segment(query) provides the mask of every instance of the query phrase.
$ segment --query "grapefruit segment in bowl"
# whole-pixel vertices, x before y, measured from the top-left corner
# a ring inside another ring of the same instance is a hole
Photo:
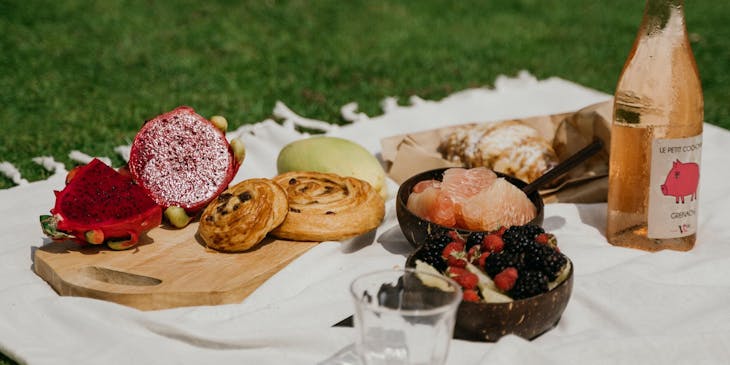
[[[461,168],[450,168],[445,170],[441,181],[429,179],[416,183],[408,196],[406,206],[414,214],[424,219],[443,226],[463,229],[488,231],[493,230],[503,225],[520,225],[528,222],[535,218],[537,210],[533,203],[524,192],[503,177],[498,177],[496,173],[483,167],[469,169]]]
[[[449,195],[435,185],[424,187],[420,192],[413,192],[408,199],[408,206],[414,213],[423,218],[438,224],[448,226],[452,226],[456,224],[456,219],[455,204]]]
[[[503,178],[498,178],[492,185],[466,200],[461,206],[461,220],[463,228],[471,230],[482,230],[489,231],[496,230],[507,222],[511,225],[524,225],[534,218],[536,214],[536,207],[521,190],[507,181]]]
[[[452,168],[445,171],[442,182],[442,189],[447,192],[454,202],[459,205],[488,187],[497,179],[497,175],[493,171],[483,167],[469,169],[461,168]]]

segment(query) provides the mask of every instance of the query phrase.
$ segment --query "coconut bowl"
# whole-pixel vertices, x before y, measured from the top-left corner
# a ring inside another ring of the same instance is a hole
[[[447,168],[440,168],[419,173],[411,177],[401,184],[397,193],[396,200],[396,212],[399,225],[406,238],[413,247],[419,247],[430,236],[436,236],[447,231],[456,231],[465,236],[475,231],[444,226],[434,223],[418,216],[410,211],[407,207],[408,198],[416,184],[421,181],[434,179],[441,181]],[[529,223],[538,225],[542,225],[544,217],[544,203],[540,195],[537,191],[527,196],[536,208],[536,216]],[[503,177],[509,182],[521,189],[528,184],[527,183],[511,176],[496,172],[498,177]]]
[[[472,341],[493,342],[506,335],[513,334],[528,340],[532,340],[553,328],[559,321],[569,301],[573,286],[573,264],[568,260],[570,264],[569,273],[563,281],[546,293],[506,303],[500,303],[472,302],[462,301],[458,307],[454,333],[454,338]],[[406,267],[415,267],[419,249],[409,256],[406,262]]]
[[[571,263],[568,275],[562,282],[547,292],[536,296],[517,300],[507,303],[463,302],[459,305],[453,337],[460,339],[491,342],[509,334],[513,334],[529,340],[533,339],[554,327],[562,316],[571,295],[573,284],[573,267]],[[441,181],[447,168],[441,168],[418,173],[401,184],[396,197],[396,212],[401,230],[412,246],[417,249],[407,258],[406,266],[414,267],[424,243],[428,237],[439,236],[450,231],[458,231],[464,238],[475,231],[444,226],[431,222],[416,215],[407,209],[408,198],[414,187],[420,181],[433,179]],[[537,191],[527,195],[536,208],[536,216],[528,224],[542,225],[544,217],[544,202]],[[521,189],[528,183],[514,177],[497,172],[498,177],[502,177],[517,187]]]

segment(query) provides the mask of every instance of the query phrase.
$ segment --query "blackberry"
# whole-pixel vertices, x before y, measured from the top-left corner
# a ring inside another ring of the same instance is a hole
[[[503,241],[505,242],[503,250],[516,253],[523,253],[529,250],[530,247],[535,244],[533,240],[525,236],[515,236]]]
[[[525,268],[532,270],[538,270],[544,272],[550,281],[556,279],[560,271],[567,262],[565,256],[550,246],[536,243],[534,243],[525,250]]]
[[[466,240],[466,242],[465,246],[467,251],[472,247],[476,245],[481,245],[486,234],[485,232],[473,232],[471,233],[470,233]]]
[[[526,268],[530,269],[534,269],[541,270],[543,257],[545,257],[547,253],[545,250],[545,248],[552,250],[550,247],[533,242],[529,243],[531,244],[525,246],[525,258]]]
[[[550,282],[556,279],[563,268],[567,263],[567,258],[561,253],[553,249],[548,247],[550,249],[546,251],[545,257],[543,259],[543,271],[547,276]]]
[[[536,236],[545,232],[544,229],[539,226],[531,224],[521,226],[512,226],[505,231],[502,237],[505,244],[504,249],[508,251],[519,252],[524,252],[533,244]]]
[[[453,241],[453,239],[451,235],[447,232],[441,232],[441,234],[435,235],[429,235],[426,240],[427,243],[431,243],[432,244],[437,245],[443,248],[444,247],[449,243]]]
[[[503,250],[503,251],[491,254],[486,258],[484,271],[493,278],[507,267],[513,267],[518,269],[519,272],[524,266],[524,254],[509,252]]]
[[[514,285],[508,293],[513,299],[521,299],[530,297],[547,292],[548,290],[548,283],[549,281],[547,277],[542,271],[534,270],[524,270],[519,272],[519,275]]]
[[[440,272],[446,271],[447,263],[442,257],[442,253],[447,244],[454,240],[447,234],[443,234],[436,236],[428,236],[423,247],[419,252],[417,258],[427,263],[435,268]]]
[[[527,235],[533,239],[540,234],[545,233],[545,231],[541,226],[533,224],[529,224],[522,226],[525,233]]]

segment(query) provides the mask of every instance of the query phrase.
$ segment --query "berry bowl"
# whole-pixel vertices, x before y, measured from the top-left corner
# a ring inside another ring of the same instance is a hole
[[[530,341],[556,326],[569,302],[573,286],[573,266],[571,261],[557,249],[557,239],[551,234],[543,233],[539,235],[542,239],[514,239],[514,230],[526,231],[543,228],[525,226],[511,227],[502,233],[477,234],[478,240],[454,234],[454,230],[441,238],[431,238],[412,253],[408,258],[405,266],[418,270],[449,277],[461,285],[464,296],[458,308],[454,332],[454,338],[472,341],[493,342],[506,335],[514,334]],[[485,236],[496,236],[501,234],[504,239],[501,244],[496,245]],[[459,237],[465,238],[459,244]],[[458,260],[465,260],[460,266]]]
[[[436,180],[441,181],[445,171],[449,168],[440,168],[419,173],[409,178],[400,185],[396,198],[396,213],[400,228],[406,238],[413,247],[418,247],[430,236],[439,235],[445,232],[457,230],[460,234],[468,234],[474,231],[465,229],[450,227],[438,224],[423,218],[417,215],[408,209],[407,205],[409,197],[416,185],[420,182],[428,180]],[[536,191],[527,196],[534,205],[536,209],[536,215],[529,223],[538,225],[542,225],[544,217],[544,203],[539,193]],[[502,177],[515,186],[521,189],[525,187],[527,183],[519,179],[497,172],[496,173],[498,177]]]

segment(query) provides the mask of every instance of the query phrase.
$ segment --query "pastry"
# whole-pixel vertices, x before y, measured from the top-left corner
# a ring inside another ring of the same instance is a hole
[[[518,121],[506,121],[497,123],[477,124],[457,128],[442,138],[438,150],[446,160],[459,163],[468,168],[477,167],[486,167],[495,171],[510,175],[529,183],[533,181],[552,168],[559,162],[558,158],[550,143],[541,136],[537,130],[526,124]]]
[[[283,223],[270,233],[279,238],[303,241],[337,241],[362,234],[376,228],[381,222],[384,216],[384,201],[370,184],[360,179],[328,173],[295,171],[281,174],[273,178],[287,193],[289,211]]]
[[[216,250],[228,252],[236,252],[248,250],[263,240],[272,229],[282,223],[287,214],[287,196],[284,190],[270,179],[256,178],[242,181],[226,190],[206,207],[201,216],[199,230],[200,236],[207,246]]]

